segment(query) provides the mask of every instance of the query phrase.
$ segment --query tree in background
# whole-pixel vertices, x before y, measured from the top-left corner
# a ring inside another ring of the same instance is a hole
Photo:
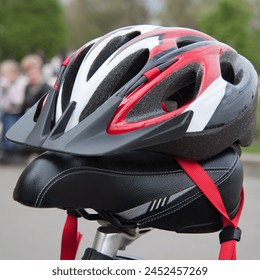
[[[235,48],[240,53],[248,58],[255,66],[258,71],[260,71],[260,58],[258,51],[260,48],[260,28],[259,21],[257,20],[254,5],[259,1],[231,0],[218,0],[215,5],[211,10],[200,17],[198,21],[198,25],[201,30],[209,34],[217,39],[226,43]]]
[[[260,71],[260,57],[256,51],[260,48],[260,9],[259,0],[185,0],[164,0],[164,5],[157,15],[157,19],[161,24],[171,26],[180,26],[192,28],[200,30],[232,46],[239,52],[251,60],[258,71]]]
[[[0,61],[7,58],[13,58],[19,60],[27,54],[35,52],[43,52],[47,58],[52,56],[62,51],[66,48],[67,38],[67,33],[63,14],[63,10],[58,0],[32,0],[28,1],[24,0],[0,0]]]
[[[207,0],[209,1],[201,0],[163,0],[163,5],[161,10],[157,12],[156,18],[162,25],[171,26],[190,27],[188,28],[198,29],[198,19],[200,16],[200,14],[206,11],[211,7],[214,0]]]
[[[198,29],[232,46],[240,53],[249,59],[254,65],[257,71],[260,72],[260,55],[257,53],[260,48],[260,0],[211,0],[207,1],[199,0],[164,0],[161,11],[157,12],[157,19],[160,24],[171,26],[183,26]],[[260,106],[258,106],[256,135],[260,137]]]
[[[136,0],[111,0],[107,1],[99,0],[71,0],[64,4],[66,18],[70,37],[69,46],[72,49],[76,49],[88,41],[103,35],[108,32],[121,27],[136,24],[149,23],[149,11],[144,1]]]

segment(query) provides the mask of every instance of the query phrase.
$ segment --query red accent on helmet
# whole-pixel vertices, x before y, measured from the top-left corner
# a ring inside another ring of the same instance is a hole
[[[63,66],[67,66],[70,62],[71,61],[71,57],[69,55],[62,63],[61,65]]]
[[[179,115],[190,105],[192,101],[185,104],[176,110],[169,112],[165,109],[165,114],[148,119],[135,122],[127,122],[126,119],[127,114],[131,111],[138,102],[141,99],[154,87],[171,74],[194,62],[200,64],[202,69],[202,78],[200,87],[197,95],[195,99],[201,95],[211,83],[221,76],[221,71],[219,65],[219,57],[223,51],[232,50],[229,46],[223,44],[220,46],[218,42],[218,45],[209,45],[190,50],[189,52],[181,54],[177,57],[177,61],[162,72],[158,72],[159,68],[154,68],[143,74],[148,78],[148,81],[144,84],[125,97],[116,112],[109,125],[106,131],[110,134],[119,134],[128,132],[148,126],[154,125],[166,121]],[[163,103],[161,108],[164,108]]]

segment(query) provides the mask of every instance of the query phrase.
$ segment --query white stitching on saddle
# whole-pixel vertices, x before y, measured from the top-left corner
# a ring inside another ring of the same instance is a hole
[[[131,175],[131,177],[141,177],[139,176],[146,177],[157,177],[157,178],[171,175],[172,176],[176,176],[180,174],[184,174],[186,173],[181,170],[176,170],[171,172],[167,171],[160,174],[154,175],[141,175],[143,174],[137,175],[138,174],[133,175],[132,173],[121,172],[110,170],[98,169],[93,169],[83,170],[86,168],[82,167],[74,167],[65,170],[55,176],[46,183],[37,197],[36,201],[35,202],[35,207],[40,207],[45,196],[50,189],[55,183],[58,179],[62,179],[69,175],[71,175],[71,173],[63,176],[61,175],[70,171],[78,171],[80,170],[86,172],[92,172],[97,173],[101,171],[105,171],[108,174],[112,174],[110,173],[116,174],[122,177],[125,177]],[[220,184],[222,183],[224,179],[229,178],[230,174],[226,178],[225,174],[230,171],[233,166],[237,158],[235,155],[234,160],[232,166],[226,170],[227,171],[223,174],[222,179],[219,183]],[[214,173],[222,171],[226,169],[226,167],[215,167],[214,170],[209,170],[206,172],[210,173]],[[163,211],[153,215],[159,215],[165,211],[164,209]],[[153,216],[152,215],[149,219],[153,218]],[[53,181],[51,184],[49,182]],[[171,209],[170,207],[168,210]],[[220,170],[215,170],[218,169]],[[50,184],[49,186],[47,185]],[[185,206],[184,204],[183,207]]]
[[[93,169],[84,170],[84,167],[74,167],[65,170],[55,176],[46,183],[37,197],[36,201],[35,202],[35,207],[39,207],[41,204],[44,198],[44,197],[48,191],[54,184],[57,180],[58,179],[62,179],[66,177],[67,176],[71,175],[71,173],[63,176],[61,175],[70,171],[78,171],[80,170],[85,172],[89,172],[100,173],[97,171],[101,171],[102,169],[97,170]],[[184,174],[184,172],[180,170],[177,170],[172,172],[168,172],[164,174],[152,175],[141,175],[143,174],[137,175],[128,174],[124,172],[123,171],[120,175],[120,172],[105,170],[107,174],[117,174],[118,176],[125,177],[131,175],[131,177],[141,177],[139,176],[146,177],[163,177],[171,175],[172,176],[176,176],[182,173]],[[42,192],[43,193],[45,194],[42,195]],[[51,184],[49,183],[52,182]]]
[[[146,218],[140,219],[142,220],[137,220],[138,223],[147,223],[152,221],[163,217],[173,213],[177,211],[194,201],[196,196],[200,197],[201,196],[203,195],[201,191],[198,191],[193,195],[187,198],[181,202],[161,211]],[[226,171],[223,175],[221,180],[218,183],[219,186],[223,181],[224,183],[224,177],[225,179],[225,180],[231,176],[231,173],[228,171],[232,170],[232,169],[236,162],[237,158],[235,155],[234,160],[230,168],[226,169]],[[220,172],[218,171],[213,170],[211,171],[206,171],[209,173]],[[186,201],[187,201],[186,203],[182,203]],[[179,204],[180,206],[176,208]],[[226,176],[224,175],[229,174]],[[189,199],[193,198],[192,200]],[[188,201],[187,200],[191,200],[189,201]]]

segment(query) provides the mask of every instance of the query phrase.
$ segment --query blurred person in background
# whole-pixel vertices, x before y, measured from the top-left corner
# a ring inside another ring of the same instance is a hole
[[[53,85],[55,84],[60,67],[61,64],[63,60],[65,60],[66,56],[65,58],[62,54],[57,54],[50,59],[48,63],[45,63],[43,66],[43,74],[48,84]]]
[[[22,115],[22,105],[24,100],[25,84],[24,78],[22,79],[18,63],[13,60],[6,60],[1,63],[0,68],[0,107],[2,122],[2,129],[0,137],[0,163],[9,163],[19,151],[18,145],[15,144],[9,141],[4,137],[7,131]]]
[[[39,55],[35,54],[31,54],[23,58],[21,62],[21,66],[24,72],[27,79],[27,84],[25,90],[24,101],[22,105],[22,112],[24,113],[32,106],[47,92],[51,89],[51,86],[47,83],[46,82],[44,78],[42,69],[43,67],[43,63],[42,59]]]
[[[29,109],[43,96],[52,88],[45,80],[43,73],[43,61],[40,55],[35,54],[31,54],[24,57],[21,62],[21,67],[24,72],[26,79],[27,83],[25,89],[24,100],[21,109],[23,114]],[[22,147],[21,149],[24,159],[31,160],[34,156],[39,154],[39,151],[33,148],[29,147]]]

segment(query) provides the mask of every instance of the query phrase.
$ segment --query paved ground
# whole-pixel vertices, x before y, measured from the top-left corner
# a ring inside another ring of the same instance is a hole
[[[57,209],[36,209],[23,206],[17,203],[12,200],[12,194],[15,183],[23,168],[22,166],[12,166],[6,167],[0,166],[0,259],[59,259],[60,238],[65,218],[65,212]],[[198,235],[190,235],[178,234],[171,232],[155,230],[142,237],[133,244],[127,249],[126,254],[136,255],[142,258],[155,259],[217,259],[219,249],[218,238],[218,233]],[[238,258],[251,260],[254,259],[260,259],[260,240],[259,236],[260,224],[260,161],[244,157],[245,165],[245,178],[244,182],[246,199],[244,211],[240,222],[240,226],[243,231],[242,239],[238,246]],[[82,255],[85,247],[91,246],[93,240],[96,227],[96,223],[80,220],[80,230],[84,235],[78,254],[79,259]]]

